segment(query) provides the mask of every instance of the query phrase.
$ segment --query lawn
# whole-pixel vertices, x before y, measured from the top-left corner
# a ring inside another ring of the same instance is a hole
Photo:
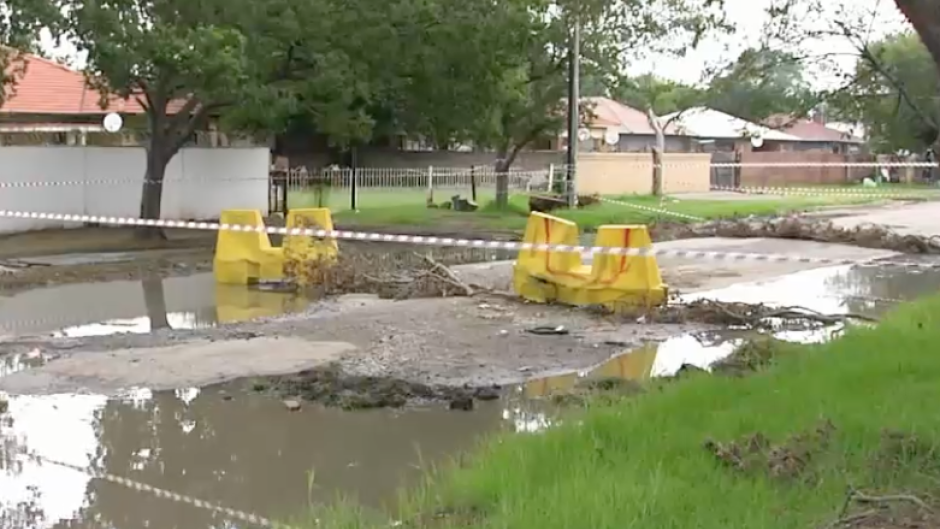
[[[853,328],[844,337],[821,345],[778,345],[773,365],[741,378],[696,375],[678,382],[654,382],[643,395],[599,400],[564,417],[560,424],[538,434],[509,434],[489,440],[461,464],[429,474],[425,487],[404,494],[401,527],[421,528],[604,529],[645,528],[668,529],[822,529],[840,515],[849,490],[857,489],[869,495],[906,494],[926,499],[940,490],[940,417],[935,407],[940,398],[940,296],[896,308],[877,328]],[[887,506],[910,514],[916,509],[912,500],[896,500],[848,507],[845,515]],[[858,523],[855,528],[937,527],[937,518],[924,525]],[[334,527],[369,526],[344,516]]]
[[[480,189],[477,200],[483,207],[477,213],[460,213],[442,209],[427,208],[425,191],[421,189],[381,189],[367,188],[360,191],[358,212],[349,210],[349,190],[335,191],[323,197],[322,203],[334,209],[337,223],[346,226],[381,227],[402,226],[474,231],[520,231],[524,228],[528,211],[527,197],[523,195],[512,195],[510,209],[505,212],[496,211],[491,202],[494,196],[493,189]],[[711,200],[668,198],[663,202],[656,197],[631,195],[611,198],[635,205],[662,209],[708,219],[772,214],[817,208],[825,206],[866,203],[876,198],[847,196],[762,198],[733,200]],[[690,219],[646,211],[619,204],[602,203],[578,210],[556,212],[560,216],[579,223],[583,230],[590,231],[603,224],[647,223],[658,221],[689,222]],[[291,208],[318,206],[321,202],[314,192],[294,192],[288,197]],[[448,189],[435,192],[435,202],[442,203],[455,193],[469,196],[469,190]]]

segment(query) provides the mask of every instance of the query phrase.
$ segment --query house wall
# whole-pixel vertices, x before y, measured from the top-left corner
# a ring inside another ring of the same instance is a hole
[[[481,166],[494,166],[497,158],[496,153],[492,152],[423,151],[402,151],[389,148],[375,148],[363,148],[359,152],[359,164],[363,167],[408,168],[417,168],[434,167],[447,168]],[[519,154],[511,167],[515,170],[545,170],[552,164],[563,164],[565,160],[565,153],[560,151],[524,151]]]
[[[618,146],[619,152],[650,152],[656,143],[654,135],[630,134],[621,134]],[[691,152],[691,146],[690,148],[691,139],[687,137],[666,135],[665,138],[665,152]]]
[[[577,189],[580,194],[596,194],[608,195],[631,194],[649,194],[652,189],[652,156],[646,153],[583,153],[579,155]],[[664,157],[664,191],[668,193],[699,192],[708,192],[710,187],[710,155],[694,153],[665,153]]]
[[[870,161],[870,157],[845,155],[821,151],[783,151],[781,152],[741,152],[740,163],[744,164],[740,169],[740,185],[746,187],[769,187],[814,184],[837,185],[858,180],[873,171],[868,168],[859,168],[812,165],[825,163],[835,164]],[[747,164],[782,164],[780,163],[807,164],[803,167],[748,167]]]
[[[49,146],[45,147],[0,147],[0,183],[26,183],[31,185],[20,187],[0,187],[0,210],[138,217],[145,169],[145,150],[137,147],[85,147]],[[163,193],[162,217],[170,219],[204,219],[217,218],[223,209],[238,208],[259,209],[267,215],[268,195],[269,150],[265,148],[185,148],[168,165]],[[0,233],[73,226],[74,223],[28,219],[0,218]]]

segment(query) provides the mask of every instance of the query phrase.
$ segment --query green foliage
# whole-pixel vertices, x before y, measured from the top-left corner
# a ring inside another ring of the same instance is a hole
[[[940,105],[937,100],[938,88],[938,77],[932,58],[916,34],[912,32],[904,32],[889,36],[867,47],[857,61],[852,84],[832,98],[832,106],[835,112],[843,118],[862,122],[867,128],[873,148],[881,152],[894,152],[904,149],[920,153],[936,142],[940,120]]]
[[[479,108],[481,119],[474,123],[473,137],[478,144],[494,147],[510,164],[518,151],[536,139],[558,133],[564,127],[567,89],[567,58],[575,9],[581,25],[581,74],[591,82],[588,93],[598,92],[607,79],[615,79],[623,63],[637,50],[651,52],[680,50],[696,44],[705,32],[724,28],[720,3],[707,0],[623,0],[612,2],[598,0],[570,3],[565,0],[516,0],[501,7],[526,14],[515,18],[528,21],[524,26],[505,27],[504,32],[516,32],[518,40],[505,49],[503,58],[515,67],[505,69],[484,107]]]
[[[789,53],[770,49],[746,49],[738,58],[710,81],[707,91],[706,105],[717,110],[751,121],[760,122],[774,114],[784,114],[802,117],[820,101],[804,76],[804,66],[799,58]]]
[[[39,54],[38,43],[42,24],[38,22],[42,17],[50,12],[51,6],[44,0],[6,0],[0,4],[0,107],[2,107],[7,95],[15,93],[17,81],[24,75],[29,63],[23,56],[24,52]]]
[[[644,109],[652,108],[656,114],[661,116],[704,104],[706,94],[702,89],[677,82],[659,78],[651,74],[621,79],[613,89],[612,94],[613,98],[637,109]]]

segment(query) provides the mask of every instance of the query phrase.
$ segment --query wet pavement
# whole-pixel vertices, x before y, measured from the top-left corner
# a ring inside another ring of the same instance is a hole
[[[230,385],[157,392],[133,388],[118,398],[87,394],[10,396],[8,412],[0,420],[0,526],[98,528],[204,529],[237,526],[222,516],[97,480],[67,469],[33,463],[16,455],[25,450],[271,517],[283,519],[297,514],[309,502],[329,501],[346,494],[376,509],[393,501],[400,486],[418,483],[421,465],[439,464],[470,448],[483,436],[502,431],[538,431],[551,424],[553,408],[528,400],[571,388],[583,378],[641,379],[674,374],[685,363],[705,368],[728,354],[747,336],[739,331],[716,331],[682,335],[621,354],[596,366],[528,381],[497,402],[481,402],[473,412],[448,411],[442,406],[418,409],[347,412],[308,405],[293,413],[279,400],[260,394],[246,393]],[[0,328],[68,336],[143,333],[162,328],[191,329],[303,311],[310,302],[294,294],[217,286],[208,273],[189,277],[61,286],[26,292],[0,300]],[[894,306],[894,300],[910,300],[940,288],[940,271],[887,268],[832,267],[809,270],[686,296],[700,298],[800,306],[831,314],[858,313],[875,317]],[[6,357],[0,367],[0,377],[48,361],[39,351]],[[821,341],[842,329],[835,327],[814,331],[781,331],[777,336],[796,341]]]

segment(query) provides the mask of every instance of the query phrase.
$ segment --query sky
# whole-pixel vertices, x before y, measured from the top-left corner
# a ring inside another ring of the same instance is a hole
[[[627,72],[634,75],[652,73],[660,77],[692,84],[700,82],[708,66],[724,63],[733,59],[743,50],[760,42],[764,25],[769,19],[765,11],[775,0],[724,0],[727,18],[738,28],[733,35],[708,40],[682,58],[660,55],[634,61],[627,66]],[[871,38],[876,39],[880,36],[904,29],[908,25],[892,0],[826,0],[832,7],[843,3],[851,5],[850,9],[867,20],[875,22],[871,26]],[[808,51],[821,50],[846,53],[836,61],[843,70],[851,70],[854,65],[853,49],[848,41],[842,38],[833,38],[804,44]],[[817,84],[822,88],[837,82],[833,76],[820,75],[815,78]],[[876,13],[872,20],[868,13]],[[835,16],[830,10],[829,15]]]
[[[737,28],[734,34],[705,40],[695,49],[680,58],[668,55],[655,55],[631,61],[626,68],[627,73],[635,75],[653,73],[662,78],[693,84],[701,82],[708,68],[731,61],[743,50],[760,42],[764,25],[768,20],[766,10],[775,0],[724,0],[727,17]],[[898,31],[906,27],[906,22],[896,8],[894,0],[825,0],[829,6],[850,5],[850,11],[871,21],[871,38],[875,39],[885,34]],[[852,47],[844,38],[832,38],[827,40],[804,43],[808,50],[842,51],[846,54],[837,60],[839,67],[845,71],[852,70],[855,60]],[[85,60],[70,44],[57,47],[47,32],[42,39],[43,48],[55,57],[67,59],[73,67],[82,68]],[[838,83],[834,75],[818,73],[812,76],[818,88],[828,88]],[[867,13],[877,13],[873,18]]]

